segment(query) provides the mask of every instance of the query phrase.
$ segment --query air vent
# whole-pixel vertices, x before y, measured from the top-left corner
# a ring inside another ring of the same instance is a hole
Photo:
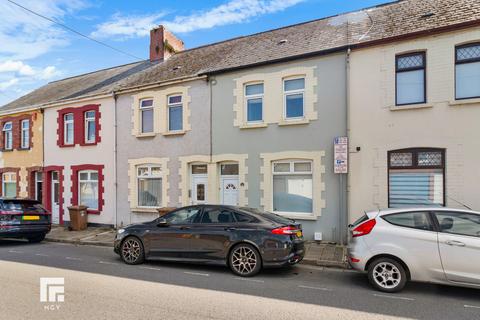
[[[278,44],[279,45],[287,43],[289,41],[287,39],[283,39],[279,41]]]
[[[181,69],[181,66],[175,66],[175,68],[174,66],[172,70],[175,71]]]
[[[426,13],[422,15],[421,14],[421,18],[423,18],[423,19],[431,17],[435,15],[435,13],[431,12],[427,12],[429,13]]]

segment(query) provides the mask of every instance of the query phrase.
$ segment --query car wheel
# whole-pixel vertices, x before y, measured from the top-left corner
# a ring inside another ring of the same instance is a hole
[[[370,284],[376,289],[383,292],[392,293],[401,291],[407,283],[407,275],[404,267],[397,261],[393,259],[387,258],[379,258],[371,263],[368,269],[368,276]]]
[[[256,248],[251,245],[247,244],[239,244],[232,249],[229,258],[229,265],[232,271],[237,275],[244,277],[250,277],[258,274],[261,269],[261,258],[260,254]]]
[[[45,239],[46,235],[44,234],[40,234],[42,235],[37,235],[32,237],[28,237],[27,239],[29,243],[38,243],[42,242]]]
[[[134,265],[143,263],[145,259],[144,250],[142,242],[138,238],[134,237],[127,237],[122,243],[120,253],[122,260],[127,264]]]

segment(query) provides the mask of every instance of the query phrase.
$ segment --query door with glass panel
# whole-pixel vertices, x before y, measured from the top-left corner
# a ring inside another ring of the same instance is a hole
[[[226,163],[220,165],[220,200],[222,204],[236,206],[239,202],[239,180],[238,173],[239,167],[237,163]]]
[[[208,181],[208,168],[206,164],[193,164],[191,167],[191,204],[203,204],[207,203]]]
[[[137,197],[137,201],[138,207],[145,208],[156,208],[168,205],[169,204],[163,204],[162,197],[162,169],[161,165],[143,165],[137,167],[137,184],[138,188]]]
[[[55,224],[59,224],[60,222],[60,213],[59,196],[60,198],[59,189],[59,173],[56,171],[52,171],[51,174],[51,205],[52,223]]]
[[[34,173],[35,183],[35,199],[40,202],[43,202],[43,172],[39,171]]]

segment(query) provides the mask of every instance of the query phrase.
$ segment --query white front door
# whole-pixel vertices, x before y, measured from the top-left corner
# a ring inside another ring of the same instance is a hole
[[[52,223],[55,224],[60,224],[60,220],[59,193],[59,185],[58,172],[54,171],[52,172],[51,173],[51,200],[50,198],[51,203]]]
[[[192,204],[196,205],[197,204],[205,204],[207,201],[208,188],[207,187],[208,183],[208,179],[206,175],[192,175]]]
[[[238,191],[239,181],[238,177],[222,177],[221,180],[221,203],[225,205],[230,205],[235,206],[239,204],[238,199],[239,195]]]

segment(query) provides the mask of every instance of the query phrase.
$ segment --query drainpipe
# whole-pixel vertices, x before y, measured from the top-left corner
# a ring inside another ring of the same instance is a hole
[[[114,102],[114,155],[113,153],[114,159],[113,163],[114,181],[114,210],[115,214],[114,227],[118,229],[118,221],[117,202],[118,198],[117,167],[117,115],[117,99],[118,97],[116,93],[113,94]]]
[[[348,139],[348,148],[350,147],[351,138],[350,129],[350,106],[351,108],[350,101],[350,67],[351,47],[349,46],[347,50],[346,59],[346,131]],[[344,225],[345,225],[342,229],[342,244],[346,242],[347,238],[347,230],[344,229],[349,222],[349,214],[350,192],[349,188],[350,172],[350,158],[348,164],[347,176],[345,189],[346,189],[345,213],[346,220]],[[349,155],[348,149],[347,150]]]

